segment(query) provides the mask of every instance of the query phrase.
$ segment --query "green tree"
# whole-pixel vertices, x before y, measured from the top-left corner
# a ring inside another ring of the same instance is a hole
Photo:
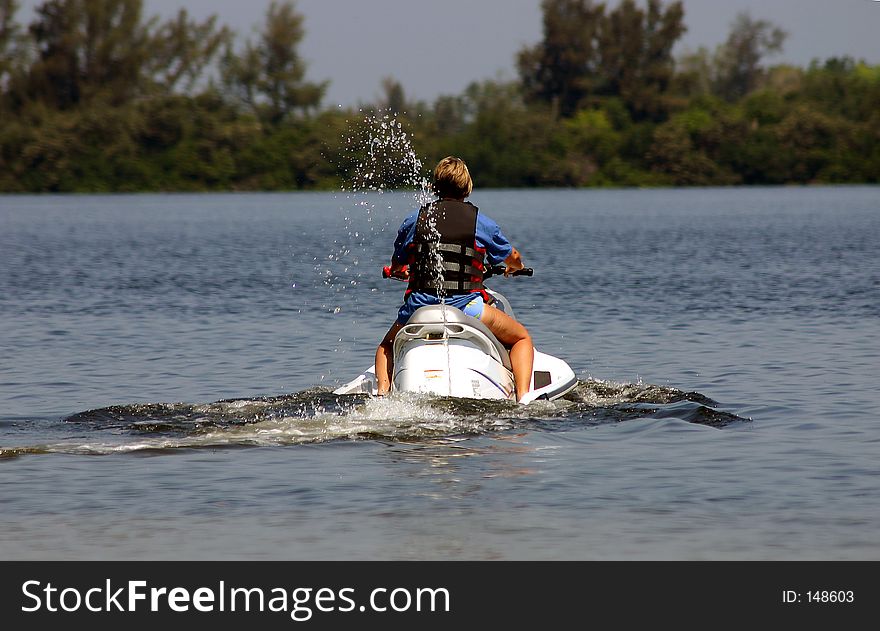
[[[99,95],[114,103],[123,103],[134,97],[143,86],[144,68],[150,46],[149,25],[143,23],[141,16],[142,0],[48,0],[37,7],[37,18],[29,28],[37,50],[37,60],[31,67],[28,80],[29,96],[50,106],[63,109],[75,106],[82,100],[88,100]]]
[[[304,34],[301,15],[297,13],[293,1],[277,2],[273,1],[266,14],[265,23],[257,45],[248,40],[241,54],[236,54],[230,43],[222,60],[222,70],[224,83],[238,101],[250,108],[261,121],[270,127],[278,125],[296,112],[307,112],[318,107],[328,84],[305,82],[306,65],[297,52],[297,48]]]
[[[584,184],[595,169],[593,164],[570,153],[568,134],[559,119],[547,105],[526,106],[517,83],[486,81],[469,85],[465,92],[465,110],[474,113],[462,133],[437,145],[437,153],[461,155],[470,165],[477,187],[516,186],[576,186]]]
[[[617,8],[604,16],[598,33],[599,71],[601,91],[608,95],[621,97],[636,120],[643,118],[658,119],[664,118],[669,104],[666,95],[674,74],[674,60],[672,56],[672,48],[685,31],[683,6],[681,2],[674,2],[664,9],[660,0],[647,0],[645,11],[638,8],[633,0],[623,0]]]
[[[766,56],[781,52],[787,34],[781,29],[764,20],[753,20],[748,13],[740,13],[734,21],[728,38],[716,53],[715,68],[714,93],[733,103],[758,87],[765,76],[765,69],[762,63]]]
[[[381,82],[382,92],[382,96],[379,102],[380,109],[396,115],[405,112],[408,108],[405,93],[402,84],[398,81],[391,77],[384,77]]]
[[[605,8],[604,4],[594,5],[591,0],[542,0],[543,26],[543,41],[532,47],[526,47],[518,53],[517,64],[524,93],[528,101],[549,103],[563,116],[570,116],[577,110],[582,100],[595,91],[600,62],[597,47],[597,39]]]
[[[660,0],[646,0],[645,10],[639,8],[633,0],[623,0],[617,8],[607,13],[604,4],[595,5],[589,0],[543,0],[543,40],[537,46],[524,48],[518,55],[518,67],[524,93],[529,101],[549,103],[564,117],[571,117],[580,107],[591,106],[590,97],[621,97],[636,119],[646,118],[659,119],[664,118],[668,105],[666,95],[674,73],[673,46],[685,31],[682,2],[674,2],[665,8]]]
[[[742,136],[741,124],[731,113],[723,110],[694,107],[671,118],[655,130],[653,143],[647,155],[648,160],[655,172],[665,175],[672,185],[725,185],[739,183],[739,177],[727,169],[718,155],[724,147]]]
[[[27,86],[27,97],[44,102],[50,107],[59,108],[71,107],[79,102],[81,91],[81,80],[80,55],[83,37],[77,7],[74,2],[55,0],[38,6],[36,10],[38,19],[30,25],[30,32],[37,48],[38,61],[30,68]]]
[[[810,183],[826,181],[845,181],[849,179],[838,167],[841,155],[847,153],[847,147],[853,134],[853,124],[837,117],[827,115],[801,105],[793,108],[783,120],[774,128],[775,146],[786,169],[786,182]]]
[[[150,71],[154,81],[166,92],[170,92],[179,86],[185,91],[191,90],[202,77],[222,47],[232,40],[232,33],[226,26],[218,27],[216,14],[211,16],[201,23],[189,19],[187,9],[181,9],[175,17],[163,23],[152,36],[151,51],[149,59]]]
[[[5,92],[12,75],[20,66],[22,54],[25,54],[21,30],[15,19],[19,6],[17,0],[0,0],[0,93]]]
[[[460,95],[441,95],[435,100],[432,113],[433,117],[433,122],[436,127],[436,133],[442,135],[452,135],[461,133],[465,128],[472,118],[465,98]]]
[[[603,167],[620,154],[622,145],[622,134],[614,128],[607,112],[602,109],[583,109],[573,117],[564,122],[564,127],[567,137],[571,143],[571,151],[586,163],[592,164],[596,170]]]
[[[871,66],[848,57],[838,58],[827,59],[824,63],[813,62],[803,77],[802,97],[823,111],[860,121],[866,121],[878,114],[877,104],[880,103],[880,66]]]
[[[687,51],[676,60],[675,67],[675,73],[672,80],[671,91],[685,98],[693,98],[711,93],[713,82],[713,62],[711,52],[705,47],[700,46],[696,51]]]

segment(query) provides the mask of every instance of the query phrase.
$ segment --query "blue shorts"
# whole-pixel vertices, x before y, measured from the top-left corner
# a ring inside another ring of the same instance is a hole
[[[397,322],[404,325],[419,307],[441,304],[440,298],[434,295],[418,292],[411,292],[398,312]],[[478,293],[464,294],[445,297],[445,304],[459,309],[468,315],[480,319],[483,313],[484,303],[482,295]]]

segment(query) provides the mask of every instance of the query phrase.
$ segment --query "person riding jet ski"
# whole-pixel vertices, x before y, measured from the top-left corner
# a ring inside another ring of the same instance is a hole
[[[495,221],[478,211],[477,207],[464,200],[472,193],[473,183],[465,162],[459,158],[450,156],[441,160],[434,169],[433,190],[438,199],[406,217],[398,231],[390,266],[390,275],[409,280],[409,284],[396,320],[377,348],[375,366],[379,397],[387,394],[391,387],[393,364],[392,348],[395,336],[419,307],[442,303],[457,308],[478,319],[507,347],[514,375],[517,402],[529,391],[534,360],[534,348],[528,331],[521,323],[489,304],[491,298],[484,290],[482,282],[485,265],[506,264],[505,276],[524,268],[520,253],[509,242]]]

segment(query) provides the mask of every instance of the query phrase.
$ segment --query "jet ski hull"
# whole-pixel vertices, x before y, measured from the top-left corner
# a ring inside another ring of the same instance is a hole
[[[481,322],[457,309],[440,305],[420,308],[396,336],[393,347],[394,362],[392,385],[393,391],[465,398],[515,400],[514,380],[507,351]],[[553,400],[563,396],[577,385],[576,376],[567,363],[560,359],[536,350],[529,394],[520,403],[525,403],[537,399]],[[336,394],[364,393],[375,395],[378,389],[374,365],[355,379],[335,390]]]

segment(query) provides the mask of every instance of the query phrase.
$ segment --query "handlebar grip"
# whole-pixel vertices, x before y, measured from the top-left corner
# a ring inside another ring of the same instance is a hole
[[[407,272],[407,266],[404,266],[403,270],[401,270],[401,275],[392,272],[391,266],[384,266],[382,273],[383,278],[389,278],[401,281],[407,281],[408,277]]]
[[[494,276],[503,276],[506,269],[505,265],[497,265],[488,268],[484,274],[484,278],[488,278]],[[523,268],[512,273],[511,276],[533,276],[534,272],[533,268]]]

